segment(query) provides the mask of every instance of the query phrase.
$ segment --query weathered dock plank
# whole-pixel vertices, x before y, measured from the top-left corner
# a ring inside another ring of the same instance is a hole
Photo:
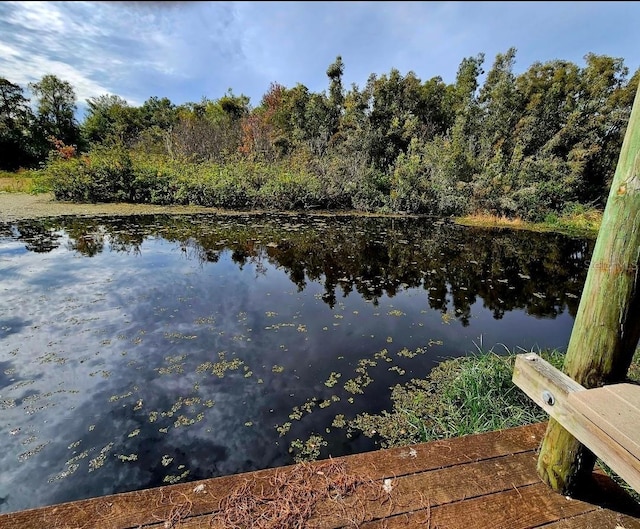
[[[330,460],[265,470],[95,498],[0,515],[0,528],[5,529],[118,529],[179,527],[184,529],[229,527],[228,519],[223,516],[233,493],[251,495],[258,490],[262,500],[277,501],[283,485],[301,480],[304,474],[319,483],[331,476],[324,475],[338,469],[354,481],[354,488],[346,495],[331,492],[306,503],[309,510],[302,527],[311,529],[421,527],[516,529],[566,523],[556,527],[608,527],[609,521],[618,520],[624,529],[640,529],[640,506],[634,502],[614,483],[601,473],[594,475],[594,499],[570,500],[552,491],[540,481],[535,469],[538,449],[546,423],[506,430],[348,456]],[[315,484],[302,491],[309,498]],[[275,522],[273,527],[288,528]]]

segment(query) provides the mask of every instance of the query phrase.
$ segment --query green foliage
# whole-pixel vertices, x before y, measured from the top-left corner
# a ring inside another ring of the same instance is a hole
[[[469,204],[469,196],[471,192],[471,185],[455,176],[460,171],[466,170],[470,167],[464,159],[465,155],[459,152],[457,142],[444,140],[438,136],[423,146],[417,145],[423,165],[422,178],[428,177],[428,184],[434,197],[433,212],[440,216],[459,215],[467,211]]]
[[[268,209],[306,209],[318,207],[322,205],[320,201],[320,184],[318,180],[313,177],[300,172],[283,170],[274,175],[269,179],[265,183],[260,189],[258,194],[259,202],[262,206]]]
[[[414,379],[407,383],[393,387],[391,397],[393,404],[392,411],[384,411],[379,415],[361,414],[349,423],[350,428],[370,437],[377,437],[383,447],[398,446],[501,429],[539,422],[547,419],[547,415],[511,382],[515,354],[499,355],[492,350],[486,351],[479,350],[477,354],[445,361],[439,364],[426,379]],[[564,356],[559,351],[543,351],[542,356],[557,367],[561,368]]]
[[[67,145],[77,145],[80,139],[80,130],[75,118],[76,104],[76,97],[74,89],[69,82],[59,79],[56,75],[47,74],[38,83],[29,83],[29,88],[36,98],[37,102],[36,118],[34,136],[40,137],[40,148],[46,151],[51,137],[61,141]]]
[[[308,439],[304,440],[296,439],[292,441],[289,448],[289,452],[293,454],[294,461],[298,463],[317,460],[320,455],[322,447],[328,444],[326,440],[321,436],[313,433]]]
[[[29,100],[24,97],[22,88],[4,78],[0,78],[0,154],[0,169],[14,171],[22,167],[28,167],[33,165],[35,159],[34,142],[31,131],[34,126],[34,116],[29,106]]]
[[[366,170],[360,181],[358,186],[353,190],[351,199],[354,208],[359,210],[371,212],[390,212],[389,201],[390,179],[387,174],[372,167]]]
[[[165,157],[144,155],[140,153],[133,155],[124,148],[98,149],[80,157],[65,159],[53,154],[43,172],[43,179],[50,185],[56,199],[83,202],[117,202],[121,201],[160,204],[185,204],[234,209],[244,209],[252,207],[271,209],[301,209],[321,206],[320,180],[294,167],[266,165],[241,161],[224,164],[207,163],[203,164],[175,160]]]
[[[481,158],[492,163],[500,163],[498,170],[502,173],[506,172],[509,160],[513,152],[514,140],[514,128],[521,113],[522,101],[522,96],[516,88],[515,77],[512,71],[516,53],[515,48],[510,48],[506,54],[498,54],[492,68],[487,74],[485,82],[480,91],[478,100],[482,114],[482,126],[478,132],[480,139]]]
[[[43,172],[43,179],[48,182],[57,200],[68,201],[84,202],[88,201],[87,195],[87,191],[92,182],[87,170],[87,165],[84,160],[77,158],[67,160],[56,158],[50,160]]]
[[[186,203],[212,207],[217,207],[235,209],[243,209],[253,205],[253,199],[255,192],[251,185],[252,176],[245,169],[252,169],[242,164],[232,165],[203,164],[196,167],[193,176],[185,181],[179,193]]]
[[[88,143],[93,145],[114,146],[122,145],[131,146],[142,127],[141,122],[141,111],[128,105],[126,101],[116,95],[104,95],[87,99],[88,109],[87,114],[81,128],[83,136]]]
[[[166,97],[160,98],[153,96],[146,100],[138,110],[144,128],[150,128],[155,127],[161,130],[168,130],[176,123],[178,115],[178,110],[174,104]]]
[[[132,160],[128,152],[124,148],[106,151],[94,151],[89,155],[67,159],[52,155],[43,173],[45,180],[49,182],[56,199],[61,200],[84,202],[109,202],[134,201],[134,173]]]
[[[455,155],[452,151],[453,145],[437,138],[426,144],[413,139],[407,153],[400,154],[396,162],[391,183],[392,187],[390,192],[392,210],[413,213],[421,213],[439,216],[460,215],[465,211],[467,200],[467,191],[464,183],[456,181],[450,168]]]
[[[133,202],[163,205],[178,204],[184,204],[188,202],[182,193],[184,184],[189,178],[193,171],[192,165],[183,163],[160,156],[147,156],[137,153],[132,159],[134,178],[132,184],[131,194]]]
[[[364,211],[438,215],[488,214],[536,222],[563,217],[567,204],[578,204],[603,209],[640,77],[640,69],[629,79],[623,59],[586,54],[584,68],[567,61],[536,62],[520,75],[514,74],[516,48],[511,48],[498,54],[482,82],[484,53],[461,60],[454,84],[445,84],[439,76],[423,82],[411,71],[404,74],[393,68],[385,75],[372,74],[364,87],[343,87],[344,64],[340,56],[327,68],[328,90],[316,94],[300,83],[290,89],[274,82],[255,109],[246,96],[236,96],[231,89],[216,101],[208,98],[176,106],[167,98],[151,97],[137,108],[115,95],[90,98],[80,140],[74,119],[75,95],[70,84],[49,74],[30,86],[36,98],[37,113],[33,115],[20,87],[0,78],[0,168],[47,166],[40,190],[55,182],[56,195],[71,200],[121,200],[156,203],[189,203],[232,208],[353,208]],[[89,156],[74,162],[66,161],[74,152]]]

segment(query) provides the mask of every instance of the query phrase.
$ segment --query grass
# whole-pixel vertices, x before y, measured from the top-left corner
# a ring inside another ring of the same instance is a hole
[[[575,236],[597,237],[602,219],[603,211],[593,208],[589,208],[582,206],[575,206],[562,215],[547,215],[544,222],[529,222],[519,218],[510,218],[503,216],[484,214],[475,214],[456,218],[456,223],[467,226],[490,227],[503,227],[513,229],[525,229],[540,232],[555,232]]]
[[[30,173],[26,173],[25,175],[5,172],[0,172],[0,192],[5,192],[14,193],[18,192],[23,193],[29,193],[31,190],[33,179],[30,175]]]
[[[426,379],[414,379],[405,384],[393,386],[391,395],[392,409],[378,415],[362,414],[350,422],[350,428],[361,432],[365,435],[378,438],[383,447],[399,446],[496,430],[544,421],[548,416],[511,382],[515,354],[499,354],[493,351],[479,351],[467,356],[444,361],[434,368]],[[557,367],[561,367],[564,355],[557,351],[542,351],[540,355]]]
[[[508,351],[498,354],[492,350],[486,351],[477,345],[477,351],[467,356],[444,361],[434,368],[426,379],[414,379],[403,385],[392,387],[392,409],[377,415],[361,414],[349,422],[350,432],[358,431],[367,436],[378,438],[382,447],[402,446],[429,441],[497,430],[545,421],[549,417],[511,381],[516,354]],[[562,368],[565,354],[555,350],[536,352],[557,368]],[[636,501],[640,502],[640,494],[631,488],[599,460],[600,465],[608,475],[630,494]],[[637,350],[628,373],[628,380],[640,383],[640,349]]]

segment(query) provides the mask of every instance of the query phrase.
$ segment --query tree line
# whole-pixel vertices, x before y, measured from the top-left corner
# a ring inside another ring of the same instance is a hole
[[[484,53],[462,59],[454,83],[446,84],[439,75],[423,82],[414,72],[371,75],[364,87],[343,85],[344,64],[340,56],[327,68],[328,89],[316,94],[300,83],[290,88],[273,82],[255,108],[247,97],[228,91],[222,97],[175,105],[167,98],[151,97],[140,106],[132,106],[119,96],[107,94],[87,99],[87,111],[81,123],[76,120],[76,98],[73,86],[53,75],[45,75],[40,82],[28,85],[35,100],[33,107],[20,86],[0,77],[0,169],[42,168],[57,198],[74,200],[188,203],[223,207],[330,208],[446,215],[485,213],[535,220],[584,208],[604,206],[640,77],[640,68],[631,77],[623,59],[587,53],[584,67],[562,60],[533,63],[523,74],[514,74],[516,48],[497,55],[488,72],[484,72]]]

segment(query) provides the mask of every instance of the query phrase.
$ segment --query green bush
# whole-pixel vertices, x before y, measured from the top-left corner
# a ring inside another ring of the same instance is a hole
[[[310,175],[299,172],[289,171],[280,171],[270,177],[258,191],[257,198],[260,206],[269,209],[281,209],[290,210],[314,208],[322,206],[322,199],[320,195],[320,191],[321,187],[318,179]]]
[[[246,185],[246,181],[242,177],[241,173],[233,166],[223,166],[215,164],[199,165],[196,172],[184,182],[180,195],[190,204],[203,206],[236,209],[243,209],[251,205],[253,193]]]
[[[107,202],[124,201],[131,202],[134,198],[134,174],[133,163],[127,151],[120,149],[94,151],[81,157],[65,159],[54,155],[49,160],[43,172],[43,177],[50,185],[56,199],[83,202]]]
[[[92,182],[85,158],[75,158],[67,160],[57,158],[49,161],[42,173],[43,180],[48,182],[54,195],[57,200],[68,201],[85,202],[89,201],[88,196],[88,192]]]
[[[162,205],[178,204],[181,203],[178,194],[181,183],[180,177],[170,168],[159,165],[146,163],[134,166],[134,178],[132,196],[132,201],[138,203],[148,203]]]
[[[360,211],[387,213],[391,211],[390,198],[390,189],[391,185],[389,176],[371,167],[366,173],[359,185],[350,189],[352,207]]]

